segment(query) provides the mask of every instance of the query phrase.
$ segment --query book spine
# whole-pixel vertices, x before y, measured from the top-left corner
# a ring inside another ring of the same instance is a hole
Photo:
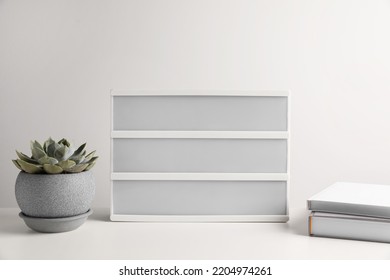
[[[312,221],[313,223],[312,219],[312,215],[314,214],[311,214],[308,219],[308,231],[310,236],[314,235],[312,233]]]

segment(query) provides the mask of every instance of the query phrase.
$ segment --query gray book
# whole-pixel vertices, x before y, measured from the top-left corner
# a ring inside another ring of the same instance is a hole
[[[308,209],[314,211],[335,213],[356,215],[377,217],[390,218],[390,186],[386,185],[364,184],[353,183],[337,182],[315,195],[308,199]]]
[[[311,236],[315,236],[335,238],[351,239],[368,241],[385,242],[390,243],[390,219],[363,216],[338,214],[332,213],[312,212],[309,218],[309,233]]]

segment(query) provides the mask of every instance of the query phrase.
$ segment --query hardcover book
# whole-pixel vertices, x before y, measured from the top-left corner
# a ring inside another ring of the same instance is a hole
[[[318,212],[312,212],[309,218],[309,234],[314,236],[361,240],[368,241],[385,242],[390,243],[390,219],[363,216]]]
[[[340,182],[337,182],[315,195],[308,199],[308,209],[314,211],[335,213],[344,214],[367,216],[387,218],[390,218],[390,186],[386,185],[364,184]]]

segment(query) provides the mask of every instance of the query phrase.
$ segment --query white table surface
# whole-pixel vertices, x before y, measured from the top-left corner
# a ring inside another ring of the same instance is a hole
[[[307,219],[309,212],[304,209],[291,209],[290,221],[286,223],[148,223],[114,222],[109,221],[109,209],[96,209],[83,226],[72,232],[53,234],[47,234],[37,233],[27,228],[24,223],[18,216],[19,209],[2,208],[0,212],[0,259],[154,259],[390,259],[390,244],[336,239],[313,237],[307,236]]]

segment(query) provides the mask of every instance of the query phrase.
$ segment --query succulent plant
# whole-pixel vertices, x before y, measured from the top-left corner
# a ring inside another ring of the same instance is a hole
[[[87,155],[85,150],[86,142],[76,149],[75,149],[68,140],[62,139],[57,142],[50,138],[45,141],[43,145],[36,141],[31,141],[31,148],[32,156],[30,157],[20,152],[16,151],[19,158],[15,160],[12,160],[16,167],[25,172],[30,173],[46,173],[50,174],[69,173],[76,173],[89,170],[94,166],[98,157],[94,156],[95,150]]]

